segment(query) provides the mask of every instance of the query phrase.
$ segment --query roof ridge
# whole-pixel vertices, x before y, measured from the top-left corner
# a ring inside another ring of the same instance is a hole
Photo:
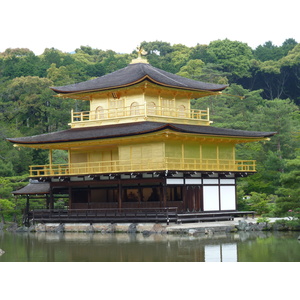
[[[154,71],[163,76],[167,78],[172,81],[176,82],[178,84],[183,85],[187,87],[189,86],[172,78],[161,72],[161,71],[166,72],[164,71],[150,65],[153,70]],[[178,76],[178,75],[168,72],[167,73],[177,76]]]

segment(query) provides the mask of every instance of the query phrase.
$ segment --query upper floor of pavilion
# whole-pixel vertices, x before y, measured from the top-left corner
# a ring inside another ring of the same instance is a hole
[[[198,110],[191,107],[190,100],[193,99],[218,94],[228,86],[224,85],[207,83],[186,78],[161,70],[150,65],[147,60],[140,57],[134,60],[126,67],[106,75],[87,81],[69,85],[50,88],[58,94],[57,97],[85,100],[90,102],[90,110],[82,112],[71,111],[71,128],[96,126],[146,121],[163,122],[168,122],[178,124],[201,125],[210,125],[209,110]]]

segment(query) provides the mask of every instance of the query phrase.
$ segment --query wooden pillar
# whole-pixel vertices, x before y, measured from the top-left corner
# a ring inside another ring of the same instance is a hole
[[[87,195],[88,199],[87,200],[88,203],[87,204],[89,210],[91,207],[91,190],[89,185],[88,187],[88,191]]]
[[[29,200],[29,196],[27,193],[26,198],[26,204],[25,211],[26,215],[28,215],[30,207],[29,208],[30,204]]]
[[[52,188],[50,188],[50,209],[54,209],[54,198]]]
[[[120,211],[122,207],[122,188],[121,181],[119,181],[118,188],[118,207]]]
[[[71,166],[71,153],[69,148],[68,151],[68,164],[69,174],[72,173]]]
[[[52,174],[52,169],[53,157],[53,153],[51,148],[49,151],[49,160],[50,170],[50,174]]]
[[[186,203],[187,199],[186,201],[187,197],[186,195],[187,191],[187,187],[185,184],[182,189],[182,197],[183,205],[183,209],[185,212],[187,205]]]
[[[167,188],[166,184],[163,184],[163,207],[167,207]]]
[[[49,151],[49,164],[52,165],[53,157],[53,152],[51,148]]]
[[[139,183],[138,186],[138,207],[142,206],[141,205],[142,200],[143,196],[143,191]]]
[[[70,185],[68,188],[68,193],[69,195],[68,206],[70,210],[72,207],[72,189]]]
[[[161,183],[159,187],[159,197],[160,207],[163,207],[164,206],[163,202],[164,204],[164,195],[163,188],[163,184]]]
[[[49,209],[50,201],[49,200],[49,196],[50,195],[46,194],[46,208]]]
[[[30,205],[29,200],[29,196],[27,193],[26,197],[26,201],[25,212],[24,211],[25,217],[25,221],[24,225],[28,227],[29,227],[29,208],[30,210],[29,205]],[[4,219],[2,220],[3,222],[4,224]],[[3,219],[3,216],[2,217]]]

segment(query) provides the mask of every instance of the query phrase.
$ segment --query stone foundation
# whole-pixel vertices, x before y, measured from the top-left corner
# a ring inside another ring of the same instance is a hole
[[[246,231],[289,230],[275,223],[258,223],[254,220],[250,221],[246,219],[235,221],[215,222],[180,224],[171,223],[168,225],[165,223],[118,223],[114,224],[106,223],[96,223],[92,224],[88,223],[72,223],[60,224],[58,223],[36,224],[29,227],[18,227],[14,222],[5,230],[19,232],[75,232],[98,233],[142,233],[146,235],[149,235],[153,233],[168,234],[186,234],[191,235],[212,234],[220,232],[224,232],[226,233],[240,231]]]
[[[45,224],[38,224],[34,225],[29,228],[20,227],[18,231],[43,232],[75,232],[98,233],[136,233],[151,234],[155,233],[166,234],[187,234],[191,235],[202,234],[210,234],[216,232],[232,232],[236,231],[235,225],[225,226],[210,226],[208,225],[199,227],[193,224],[189,224],[189,226],[184,226],[176,224],[172,224],[168,225],[164,224],[144,223],[118,223],[114,224],[100,223],[91,224],[87,223],[68,223],[64,224],[52,223]]]

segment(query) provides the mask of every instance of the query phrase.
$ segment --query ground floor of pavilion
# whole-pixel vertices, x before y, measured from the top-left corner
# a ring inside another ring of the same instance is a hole
[[[184,216],[196,220],[202,218],[223,219],[227,216],[231,219],[237,212],[236,178],[246,175],[241,173],[185,172],[168,171],[164,172],[113,174],[48,178],[32,181],[28,186],[12,193],[27,197],[27,214],[31,213],[31,217],[37,219],[58,220],[86,221],[90,222],[119,220],[128,221],[142,221],[143,219],[153,221],[163,221],[172,218],[177,221],[181,219],[185,220]],[[40,215],[37,209],[32,216],[30,202],[37,197],[44,197],[45,201]]]

